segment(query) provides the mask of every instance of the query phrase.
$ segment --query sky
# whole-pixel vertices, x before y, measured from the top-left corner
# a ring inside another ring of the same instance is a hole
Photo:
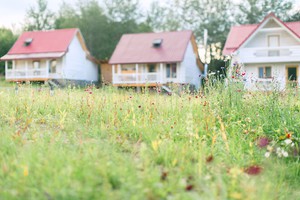
[[[26,11],[27,11],[29,7],[37,5],[36,4],[36,0],[0,0],[0,27],[14,28],[18,28],[24,19],[25,17]],[[53,11],[57,11],[62,3],[63,1],[67,3],[72,5],[76,4],[77,0],[48,0],[48,8]],[[142,8],[146,9],[150,7],[150,5],[153,0],[140,0]],[[99,2],[101,1],[102,2],[104,0],[98,0]],[[162,1],[167,1],[165,0],[159,0]]]
[[[34,6],[36,2],[36,0],[0,0],[0,27],[5,27],[15,29],[19,28],[25,17],[26,11],[27,11],[29,7]],[[64,1],[62,0],[48,0],[48,5],[49,9],[53,11],[57,11],[62,3]],[[146,9],[150,7],[150,5],[153,0],[140,0],[142,8]],[[65,2],[70,4],[73,5],[78,1],[76,0],[64,0]],[[295,0],[295,4],[296,4],[299,9],[300,7],[300,0]],[[168,0],[160,0],[160,2],[165,2]],[[97,1],[101,2],[104,0],[99,0]],[[234,0],[237,1],[239,0]]]

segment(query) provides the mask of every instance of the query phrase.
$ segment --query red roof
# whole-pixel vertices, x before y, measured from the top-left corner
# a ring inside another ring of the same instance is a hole
[[[123,35],[116,48],[109,62],[111,64],[118,64],[153,63],[179,62],[183,61],[186,50],[188,45],[191,40],[193,34],[192,31],[179,31],[177,32],[148,33],[136,34],[127,34]],[[161,47],[157,48],[153,47],[153,41],[158,39],[162,39]]]
[[[223,50],[223,54],[225,55],[229,55],[231,54],[239,48],[260,26],[264,21],[271,17],[274,17],[286,27],[299,38],[300,38],[300,21],[298,22],[283,22],[279,19],[272,13],[270,13],[261,23],[257,24],[247,25],[233,26],[230,31],[226,41],[225,46]]]
[[[39,31],[28,32],[24,32],[18,39],[10,50],[6,55],[27,54],[47,53],[60,52],[66,52],[72,40],[76,34],[79,30],[77,29],[61,29],[61,30]],[[24,42],[29,39],[32,39],[32,43],[28,46],[24,45]]]

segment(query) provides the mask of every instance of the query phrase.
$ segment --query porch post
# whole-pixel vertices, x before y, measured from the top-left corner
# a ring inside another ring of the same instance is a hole
[[[25,63],[25,78],[29,77],[28,76],[28,60],[26,60]]]
[[[49,74],[50,64],[50,60],[46,60],[46,77],[49,78]]]
[[[15,61],[13,59],[12,64],[12,69],[15,70]]]
[[[139,65],[137,63],[135,67],[136,69],[135,68],[136,72],[136,83],[138,83],[139,79],[138,80],[138,75]]]
[[[5,75],[7,80],[7,76],[8,72],[7,74],[8,70],[8,61],[5,61]]]
[[[162,85],[163,79],[163,63],[160,63],[160,82]]]
[[[114,81],[115,77],[115,65],[112,65],[112,82],[114,85],[115,79]]]

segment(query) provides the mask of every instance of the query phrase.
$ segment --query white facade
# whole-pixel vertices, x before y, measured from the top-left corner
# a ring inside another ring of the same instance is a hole
[[[112,75],[113,77],[113,85],[163,85],[168,83],[189,84],[195,86],[197,90],[200,86],[200,77],[201,73],[200,69],[197,64],[197,57],[194,52],[192,43],[190,41],[186,50],[183,61],[181,62],[160,63],[138,64],[125,64],[113,65]]]
[[[275,89],[284,90],[289,85],[299,86],[300,84],[299,72],[300,68],[300,39],[289,29],[275,17],[270,17],[260,25],[256,31],[245,41],[233,55],[233,63],[237,62],[243,65],[242,69],[245,73],[245,88],[249,90],[271,90]]]

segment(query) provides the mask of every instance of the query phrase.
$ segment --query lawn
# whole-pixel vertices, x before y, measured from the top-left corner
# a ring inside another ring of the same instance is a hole
[[[226,87],[221,85],[207,89],[205,94],[191,94],[187,93],[168,95],[144,91],[139,93],[107,87],[99,89],[73,89],[55,90],[55,94],[51,97],[47,88],[40,89],[27,86],[22,86],[16,95],[14,89],[0,89],[0,139],[0,199],[121,199],[221,199],[300,199],[300,173],[298,141],[300,134],[300,103],[298,94],[294,91],[266,93],[251,93],[243,91],[235,86]]]

